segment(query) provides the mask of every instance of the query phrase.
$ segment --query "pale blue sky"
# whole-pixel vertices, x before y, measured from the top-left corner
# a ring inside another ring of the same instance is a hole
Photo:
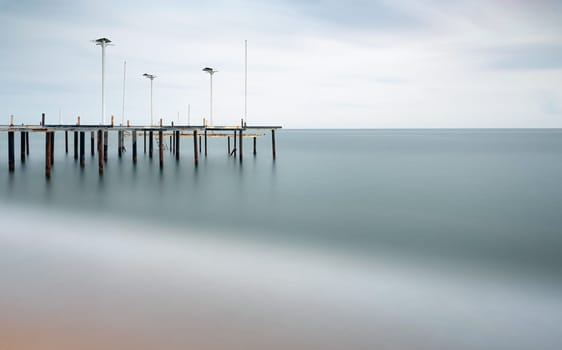
[[[147,123],[149,119],[149,82],[140,76],[146,72],[158,75],[154,83],[154,119],[177,120],[186,121],[187,103],[191,104],[191,120],[195,123],[208,116],[208,76],[200,70],[207,65],[219,70],[214,79],[214,118],[216,124],[236,124],[243,115],[243,70],[244,38],[249,42],[249,82],[248,123],[277,123],[292,127],[562,127],[562,1],[477,0],[468,2],[395,0],[391,1],[355,1],[313,0],[255,1],[227,0],[211,2],[170,0],[158,1],[52,1],[0,0],[0,28],[4,34],[1,56],[0,115],[6,125],[10,114],[14,114],[17,122],[38,122],[41,112],[46,112],[50,122],[57,122],[60,107],[64,122],[71,122],[80,114],[83,123],[97,123],[100,119],[100,92],[101,50],[88,40],[106,36],[116,43],[107,50],[107,114],[121,120],[123,60],[127,60],[126,118],[136,123]]]

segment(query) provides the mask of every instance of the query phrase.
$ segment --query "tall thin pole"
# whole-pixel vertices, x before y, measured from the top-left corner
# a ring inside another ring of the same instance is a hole
[[[124,116],[125,112],[125,96],[126,78],[126,60],[124,61],[123,80],[123,92],[122,111],[122,120],[121,125],[124,125],[124,120],[125,120]]]
[[[153,79],[150,79],[150,119],[150,125],[153,126]]]
[[[244,105],[244,120],[246,123],[247,119],[247,40],[245,40],[245,83],[244,90],[245,88]]]
[[[101,95],[102,103],[102,116],[101,120],[102,124],[105,124],[105,100],[104,95],[105,75],[105,50],[106,44],[103,40],[101,43],[102,53],[102,88],[101,86],[102,92],[102,97]]]
[[[213,102],[212,104],[213,96],[213,75],[211,72],[210,77],[210,124],[212,127],[213,123]]]

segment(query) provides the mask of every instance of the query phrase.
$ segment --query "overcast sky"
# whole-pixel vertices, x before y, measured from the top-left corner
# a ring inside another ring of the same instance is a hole
[[[127,60],[125,118],[136,124],[149,122],[149,81],[141,76],[145,72],[158,75],[154,85],[154,119],[175,120],[186,123],[187,105],[191,103],[191,121],[196,124],[209,115],[209,76],[200,70],[208,65],[220,71],[214,76],[214,124],[235,124],[244,114],[244,40],[248,39],[248,123],[278,123],[291,128],[316,127],[562,127],[562,1],[478,0],[462,2],[437,0],[347,1],[326,0],[198,1],[179,0],[79,1],[0,0],[0,27],[3,37],[1,56],[0,114],[6,125],[10,114],[14,114],[17,122],[38,122],[41,112],[47,113],[47,122],[58,123],[60,108],[64,123],[73,122],[79,114],[83,123],[98,123],[101,118],[101,49],[89,41],[101,37],[109,37],[116,44],[107,49],[106,72],[106,111],[121,122],[123,71],[123,61]]]

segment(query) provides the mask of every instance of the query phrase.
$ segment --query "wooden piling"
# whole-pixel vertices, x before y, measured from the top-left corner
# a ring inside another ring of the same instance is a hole
[[[26,134],[26,142],[25,140],[26,144],[26,155],[29,156],[30,149],[29,144],[29,132],[24,133]]]
[[[233,143],[233,154],[236,154],[237,150],[237,132],[238,131],[234,130]]]
[[[243,160],[243,129],[239,130],[239,160],[241,164]]]
[[[22,131],[20,133],[20,139],[21,143],[20,146],[21,162],[24,163],[25,163],[26,153],[25,148],[26,144],[25,139],[25,133],[26,132]]]
[[[134,130],[132,132],[132,158],[133,164],[136,164],[137,160],[137,132],[138,131]]]
[[[74,160],[78,160],[78,131],[74,131]]]
[[[271,130],[272,138],[272,152],[273,160],[277,159],[276,158],[276,153],[275,136],[275,130],[273,129]]]
[[[207,129],[205,129],[204,134],[204,154],[206,158],[207,156]]]
[[[170,153],[173,153],[173,148],[174,142],[173,137],[171,134],[169,137],[170,141],[169,142],[170,146],[169,147]],[[173,130],[172,133],[175,133]]]
[[[199,153],[203,152],[202,151],[202,147],[201,146],[202,142],[202,138],[200,134],[199,136],[199,144],[198,142],[199,146]]]
[[[144,143],[143,141],[144,149],[144,154],[146,154],[146,130],[143,131],[144,137]]]
[[[84,131],[80,131],[80,167],[83,168],[85,167],[85,133]]]
[[[118,131],[118,157],[121,158],[122,156],[122,131]]]
[[[51,144],[51,132],[47,131],[48,132],[45,132],[46,139],[45,144],[45,174],[47,179],[50,179],[51,175]]]
[[[153,155],[153,131],[149,131],[149,158],[152,159]]]
[[[98,132],[98,156],[99,176],[103,175],[104,169],[104,135],[103,130],[99,129]]]
[[[108,156],[108,131],[106,131],[108,130],[104,131],[104,137],[103,142],[104,140],[103,146],[103,150],[104,162],[107,162]]]
[[[175,132],[175,144],[174,149],[176,157],[176,161],[179,161],[180,157],[180,137],[181,135],[179,130],[178,130],[176,131]]]
[[[55,143],[55,132],[53,131],[51,131],[50,141],[51,145],[50,149],[51,155],[50,154],[51,163],[51,167],[55,166],[54,165],[54,161]]]
[[[45,126],[45,113],[42,113],[41,126]]]
[[[65,153],[68,154],[68,132],[69,131],[65,130]]]
[[[8,135],[8,153],[9,163],[9,172],[14,172],[15,168],[15,161],[14,156],[15,158],[14,151],[14,132],[9,130]]]
[[[95,136],[94,137],[95,132],[93,131],[91,131],[90,136],[90,143],[91,155],[92,157],[95,156],[94,144],[94,140]]]
[[[253,155],[255,156],[257,153],[257,148],[256,143],[257,139],[254,135],[253,140]]]
[[[159,131],[159,164],[160,170],[163,170],[163,152],[164,148],[163,143],[163,132],[161,128]]]
[[[196,167],[198,164],[198,157],[199,153],[197,147],[198,149],[197,140],[197,130],[194,130],[193,133],[194,151],[194,163]]]

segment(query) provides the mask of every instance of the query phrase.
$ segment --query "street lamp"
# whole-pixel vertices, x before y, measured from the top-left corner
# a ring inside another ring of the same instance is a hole
[[[212,127],[213,123],[213,115],[212,90],[212,80],[213,76],[217,71],[212,68],[208,67],[204,68],[203,71],[210,74],[210,124]]]
[[[153,97],[152,99],[153,93],[153,80],[158,76],[156,76],[152,74],[144,73],[143,76],[149,79],[150,79],[150,126],[153,126]]]
[[[105,74],[105,50],[106,46],[111,45],[111,40],[106,38],[101,38],[96,40],[92,40],[92,42],[96,43],[97,46],[101,46],[102,50],[102,87],[101,85],[102,95],[101,93],[102,110],[101,112],[102,116],[101,120],[102,124],[105,124],[105,101],[104,96]]]

